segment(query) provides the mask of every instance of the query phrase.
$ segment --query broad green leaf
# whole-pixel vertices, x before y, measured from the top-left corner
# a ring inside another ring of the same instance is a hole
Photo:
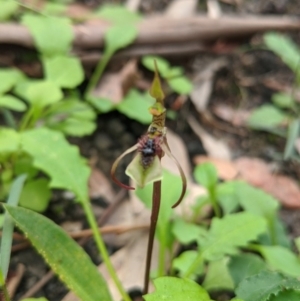
[[[267,266],[265,262],[258,256],[254,254],[250,253],[241,253],[243,254],[232,256],[228,264],[228,266],[229,272],[234,282],[235,286],[236,286],[247,277],[257,274],[261,271],[267,269]]]
[[[298,290],[289,290],[285,291],[282,291],[278,293],[278,295],[270,297],[269,301],[299,301],[300,299],[300,291]]]
[[[289,289],[295,289],[300,290],[300,283],[297,279],[282,275],[276,272],[266,271],[261,271],[260,273],[249,277],[244,279],[239,285],[235,291],[237,296],[245,301],[267,301],[272,294],[277,294],[281,291]]]
[[[88,256],[79,245],[70,238],[60,227],[50,220],[39,214],[24,208],[17,207],[5,206],[5,208],[16,224],[23,232],[37,250],[49,264],[53,270],[70,289],[82,300],[88,301],[103,300],[112,300],[109,294],[106,283]]]
[[[181,77],[176,77],[169,79],[168,78],[168,82],[173,91],[178,93],[179,94],[188,94],[192,91],[193,87],[193,85],[191,81],[186,77],[184,76],[179,76]]]
[[[10,261],[12,241],[14,225],[13,221],[6,211],[5,214],[3,224],[3,230],[1,239],[0,250],[0,262],[1,276],[6,279]],[[11,186],[7,202],[11,206],[17,206],[18,204],[23,185],[26,179],[26,175],[21,175],[14,180]]]
[[[40,80],[34,81],[29,81],[21,83],[16,86],[15,92],[22,97],[24,97],[32,106],[42,108],[49,105],[57,102],[61,100],[63,96],[61,89],[54,83],[50,81]]]
[[[188,269],[196,259],[197,257],[197,251],[191,250],[187,250],[189,251],[185,251],[182,253],[172,261],[172,268],[176,269],[179,273],[180,276],[182,276],[186,273]],[[194,279],[198,276],[202,275],[204,272],[204,267],[203,263],[199,263],[201,264],[196,268],[194,272],[189,278]]]
[[[149,113],[148,109],[153,103],[153,99],[148,96],[137,91],[138,90],[131,89],[127,94],[123,101],[118,104],[116,108],[119,111],[123,114],[130,118],[138,121],[144,124],[148,124],[151,122],[152,118],[151,114]]]
[[[279,33],[272,32],[270,33],[266,33],[264,36],[264,41],[267,47],[280,57],[284,63],[296,73],[297,73],[297,69],[299,65],[300,59],[300,50],[298,46],[287,36]]]
[[[21,194],[20,200],[19,202],[20,206],[39,212],[44,212],[47,208],[50,201],[51,195],[51,191],[49,188],[49,181],[46,179],[35,179],[37,180],[33,180],[29,181],[25,184]]]
[[[88,95],[90,96],[87,96],[87,101],[101,113],[106,113],[110,111],[114,108],[114,104],[109,99],[96,97],[92,95]]]
[[[288,275],[296,277],[300,277],[300,259],[293,252],[288,249],[281,246],[265,246],[259,245],[261,246],[257,246],[257,249],[262,255],[270,266],[271,268]]]
[[[28,131],[22,133],[22,149],[33,157],[33,165],[48,174],[51,179],[50,187],[70,190],[75,193],[75,194],[81,202],[87,201],[88,197],[87,183],[90,172],[90,169],[83,160],[79,153],[78,147],[69,144],[63,135],[64,134],[45,128],[41,128]]]
[[[127,9],[125,6],[112,4],[105,4],[101,6],[101,7],[95,14],[101,18],[111,21],[116,24],[125,24],[137,22],[141,20],[142,18],[140,15]]]
[[[207,162],[196,166],[196,168],[194,170],[194,176],[197,182],[209,190],[213,189],[217,183],[218,180],[217,171],[215,167],[212,163]]]
[[[5,153],[10,153],[15,152],[19,150],[20,141],[20,137],[19,133],[12,129],[1,127],[0,128],[0,154]]]
[[[39,51],[43,54],[47,56],[54,56],[58,54],[65,54],[69,51],[73,37],[73,33],[71,23],[69,19],[61,17],[47,17],[40,15],[27,14],[23,16],[22,21],[23,24],[28,27],[35,41],[37,47]]]
[[[138,31],[136,27],[136,26],[129,24],[123,25],[125,24],[121,25],[115,25],[111,27],[106,31],[104,39],[105,41],[105,52],[111,54],[112,54],[118,50],[127,46],[132,43],[135,39],[137,35]]]
[[[74,57],[69,57],[61,55],[57,55],[57,56],[46,58],[43,60],[45,71],[45,75],[47,80],[52,81],[60,87],[65,88],[73,88],[77,86],[82,82],[84,78],[84,74],[83,69],[80,62],[78,58]]]
[[[189,223],[180,218],[177,218],[173,223],[172,228],[172,232],[177,240],[181,243],[184,244],[188,244],[195,241],[201,237],[205,237],[207,234],[207,230],[202,227],[192,223]]]
[[[73,117],[69,117],[69,118],[55,124],[49,125],[52,129],[60,131],[69,136],[73,136],[80,137],[92,134],[95,130],[97,126],[95,121],[87,120],[81,120]]]
[[[226,258],[220,259],[222,260],[214,261],[209,263],[206,275],[203,283],[202,284],[205,289],[209,291],[214,290],[233,290],[234,286],[233,281],[229,273],[227,265],[229,258],[224,257]]]
[[[217,185],[216,190],[216,198],[222,208],[225,215],[234,212],[239,206],[239,201],[235,191],[237,191],[236,187],[239,183],[236,181],[229,181],[227,182],[221,183]]]
[[[156,301],[160,300],[169,301],[180,301],[187,300],[207,301],[211,300],[207,292],[199,285],[195,282],[191,280],[187,279],[183,279],[172,277],[161,277],[154,280],[155,292],[148,294],[143,296],[146,301]]]
[[[272,128],[276,127],[280,125],[286,120],[287,120],[287,115],[285,114],[274,106],[270,105],[264,105],[252,111],[252,112],[248,120],[248,125],[253,128],[260,129],[265,129]]]
[[[39,172],[39,170],[34,167],[33,164],[32,159],[28,156],[18,156],[18,157],[14,164],[14,174],[19,175],[23,174],[27,174],[27,180],[31,179],[36,176]]]
[[[170,65],[168,61],[158,56],[153,56],[148,55],[150,56],[144,56],[141,61],[144,66],[148,69],[154,72],[155,70],[154,61],[156,61],[159,73],[162,77],[164,77],[168,75],[171,69]]]
[[[216,260],[222,258],[226,254],[235,254],[237,251],[237,247],[246,246],[249,241],[256,239],[258,235],[266,231],[266,220],[260,216],[256,216],[246,212],[236,213],[237,214],[227,215],[223,219],[213,218],[210,230],[209,229],[207,238],[201,247],[201,253],[203,257],[208,260]]]
[[[272,95],[272,102],[277,106],[281,108],[285,108],[289,109],[294,107],[295,105],[295,100],[293,96],[289,94],[285,93],[276,93]]]
[[[22,112],[26,110],[26,106],[24,102],[17,98],[13,96],[9,95],[3,95],[1,96],[0,97],[0,107],[2,107],[13,110],[14,111]]]
[[[294,146],[300,132],[300,119],[296,119],[289,123],[287,139],[284,152],[284,160],[286,160],[292,156],[294,152],[295,147]]]
[[[1,68],[0,71],[0,94],[2,94],[11,90],[16,83],[23,80],[25,77],[22,73],[22,72],[17,69],[9,68]]]
[[[0,3],[0,8],[1,6],[0,13],[0,21],[4,21],[7,20],[15,13],[19,6],[17,1],[11,0],[1,0]]]

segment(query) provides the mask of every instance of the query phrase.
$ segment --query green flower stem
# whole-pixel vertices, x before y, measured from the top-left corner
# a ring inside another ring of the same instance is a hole
[[[90,202],[86,201],[82,201],[82,205],[89,224],[93,232],[93,234],[96,244],[104,262],[109,273],[120,293],[121,294],[124,301],[131,301],[130,297],[129,296],[124,289],[119,279],[118,278],[114,268],[111,262],[104,242],[100,232],[99,232],[97,223],[91,207]]]
[[[104,52],[102,59],[100,59],[96,67],[94,72],[91,77],[84,93],[84,98],[87,99],[90,94],[90,93],[96,86],[104,70],[111,58],[113,54],[113,52],[111,51],[108,51]]]
[[[144,287],[143,294],[147,294],[148,293],[149,281],[150,270],[153,245],[156,226],[158,218],[159,211],[161,198],[161,181],[157,181],[153,183],[152,208],[151,217],[151,221],[148,240],[147,254],[146,263],[145,275],[144,280]]]
[[[213,188],[209,189],[209,193],[211,202],[214,212],[216,216],[216,217],[221,218],[221,213],[220,208],[219,206],[216,198],[215,187],[211,187]]]
[[[193,263],[187,271],[183,274],[183,278],[188,278],[197,268],[202,262],[203,260],[202,252],[200,252],[197,256],[197,257]]]
[[[2,291],[4,296],[4,301],[11,301],[6,285],[1,269],[0,270],[0,291]]]

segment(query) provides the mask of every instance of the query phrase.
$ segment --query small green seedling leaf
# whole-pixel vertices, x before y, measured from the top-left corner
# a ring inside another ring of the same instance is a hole
[[[143,124],[148,124],[151,122],[152,118],[151,113],[150,115],[148,109],[153,103],[153,99],[152,99],[148,96],[137,91],[138,90],[131,89],[127,94],[122,102],[119,103],[115,108],[123,114],[130,118],[138,121]]]
[[[4,96],[0,96],[0,107],[3,107],[14,111],[21,112],[25,111],[26,110],[26,106],[24,102],[17,98],[13,96],[9,95],[2,95]]]
[[[76,243],[58,226],[50,220],[39,214],[24,208],[17,207],[5,206],[5,208],[16,224],[24,233],[38,251],[46,260],[53,270],[72,291],[82,300],[89,301],[100,300],[112,300],[108,291],[106,283],[83,249]]]
[[[79,151],[77,147],[69,144],[63,135],[64,134],[45,128],[41,128],[28,131],[22,133],[22,149],[32,156],[34,166],[42,170],[51,177],[50,187],[57,188],[66,189],[74,192],[77,197],[80,201],[87,201],[88,197],[87,185],[90,169],[80,156]]]
[[[246,301],[267,301],[272,294],[277,294],[282,291],[290,289],[300,290],[300,283],[297,279],[290,277],[282,275],[276,272],[266,271],[261,271],[260,273],[249,277],[245,279],[240,283],[235,291],[236,295],[240,298]]]
[[[207,292],[199,285],[193,281],[188,279],[183,279],[172,277],[162,277],[154,280],[154,283],[156,290],[155,292],[143,296],[146,301],[156,301],[160,300],[169,301],[183,301],[181,300],[192,301],[196,300],[199,301],[211,301],[211,300]]]
[[[0,0],[0,8],[1,6],[0,15],[0,21],[5,21],[7,20],[17,11],[18,7],[19,6],[17,1],[11,0]]]
[[[288,249],[281,246],[264,246],[260,245],[256,247],[258,248],[257,249],[262,255],[270,266],[273,269],[291,276],[298,277],[300,276],[300,259],[293,252]]]
[[[292,156],[294,152],[295,148],[295,142],[297,139],[300,132],[300,119],[296,119],[291,122],[290,123],[288,129],[287,139],[284,152],[284,160],[286,160]]]
[[[45,71],[46,79],[55,83],[60,87],[65,88],[74,88],[82,82],[84,78],[84,74],[83,69],[80,62],[78,58],[74,57],[68,57],[61,55],[57,55],[57,56],[46,58],[43,60]]]
[[[73,33],[70,20],[66,18],[60,17],[47,17],[39,15],[27,14],[23,16],[22,21],[23,24],[28,27],[35,41],[37,47],[39,51],[43,54],[47,56],[54,56],[58,54],[65,54],[69,51],[73,37]]]
[[[13,88],[15,84],[25,79],[25,77],[22,72],[17,69],[9,68],[1,68],[0,71],[0,94],[2,94],[9,91]]]
[[[299,66],[300,60],[300,50],[298,46],[287,36],[282,34],[272,32],[264,35],[264,41],[267,47],[280,57],[285,64],[292,70],[297,74]]]
[[[101,113],[106,113],[110,111],[114,108],[114,105],[111,100],[105,98],[101,98],[93,96],[94,95],[91,95],[87,96],[87,101],[96,109]]]
[[[158,56],[144,56],[141,61],[144,66],[148,69],[154,72],[155,72],[155,67],[153,62],[156,61],[157,67],[158,67],[159,75],[160,73],[162,77],[164,77],[168,75],[171,69],[170,65],[168,61]]]
[[[22,97],[24,97],[31,105],[35,107],[42,108],[55,103],[61,100],[63,96],[61,89],[54,83],[50,81],[40,80],[36,81],[29,81],[21,83],[16,86],[15,92]]]
[[[177,218],[173,223],[172,228],[172,232],[175,237],[180,243],[184,244],[188,244],[196,241],[201,237],[205,237],[207,234],[207,230],[204,228],[195,224],[186,222],[180,218]]]
[[[236,181],[230,181],[222,183],[221,183],[217,185],[216,190],[216,198],[218,201],[223,210],[223,213],[226,215],[234,212],[239,206],[239,202],[238,198],[236,194],[237,189],[236,187],[239,183]]]
[[[169,79],[168,78],[168,83],[172,89],[174,91],[178,93],[178,94],[182,94],[184,95],[188,94],[192,91],[193,87],[193,85],[191,81],[186,77],[184,76],[179,76],[181,77],[176,77]]]
[[[132,43],[135,39],[137,35],[138,31],[136,27],[136,26],[129,24],[125,25],[115,25],[109,28],[106,33],[104,38],[105,40],[105,52],[110,54],[111,55],[118,50],[123,48],[127,46]]]
[[[105,19],[114,23],[115,24],[123,24],[134,23],[139,21],[143,18],[140,15],[127,9],[125,6],[119,5],[105,4],[101,6],[101,7],[95,14],[101,18]]]
[[[226,254],[237,254],[237,247],[246,246],[249,241],[256,239],[258,235],[266,231],[266,220],[260,216],[256,216],[246,212],[239,213],[228,215],[221,219],[217,218],[213,218],[210,230],[209,229],[207,238],[200,247],[200,250],[203,257],[208,260],[216,260],[222,258]]]
[[[203,283],[202,284],[205,289],[209,291],[214,290],[233,290],[234,286],[233,281],[229,273],[227,265],[229,258],[226,257],[220,260],[216,261],[214,261],[209,263],[206,275]]]
[[[191,250],[182,253],[172,261],[172,267],[178,271],[179,272],[179,276],[183,276],[187,271],[189,266],[191,266],[194,261],[196,260],[197,256],[197,251]],[[194,279],[198,276],[202,275],[204,272],[204,266],[201,262],[197,268],[196,267],[194,273],[189,277],[190,279]]]
[[[300,299],[300,290],[288,290],[286,291],[282,291],[278,293],[278,295],[270,297],[269,301],[299,301]]]
[[[276,93],[272,95],[272,102],[277,106],[280,108],[286,109],[290,109],[294,107],[295,105],[295,101],[294,97],[290,94],[284,93]]]
[[[287,115],[274,106],[270,105],[264,105],[252,111],[252,112],[248,120],[248,125],[253,128],[256,129],[263,129],[274,128],[281,125],[283,122],[287,120]]]
[[[194,176],[197,182],[209,190],[213,189],[217,183],[218,180],[217,171],[215,167],[212,163],[207,162],[196,166],[196,167],[194,171]]]
[[[49,181],[46,179],[35,179],[37,180],[32,180],[26,183],[23,188],[19,203],[22,207],[33,210],[37,212],[44,212],[47,208],[50,201],[51,195],[51,191],[49,188]]]
[[[28,156],[22,156],[18,157],[14,165],[14,171],[13,169],[14,174],[19,175],[27,173],[27,180],[31,179],[36,176],[39,172],[39,170],[34,167],[32,163],[32,159]]]
[[[0,153],[11,153],[15,152],[19,150],[20,142],[20,137],[19,133],[12,129],[0,127]]]
[[[257,274],[261,271],[267,269],[267,266],[265,262],[258,256],[254,254],[250,253],[245,253],[243,254],[232,256],[228,264],[228,266],[229,272],[234,282],[235,286],[236,286],[246,278],[253,275]]]

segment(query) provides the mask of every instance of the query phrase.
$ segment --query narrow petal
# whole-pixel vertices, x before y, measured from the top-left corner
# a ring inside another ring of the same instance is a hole
[[[187,184],[185,175],[179,163],[176,158],[175,158],[171,152],[166,140],[167,139],[164,139],[164,143],[161,146],[161,147],[166,154],[174,161],[180,173],[181,178],[182,182],[182,189],[181,194],[178,200],[172,207],[173,208],[177,207],[181,202],[185,194]]]
[[[119,185],[119,186],[128,190],[133,190],[136,188],[129,186],[128,186],[120,182],[115,176],[115,172],[119,163],[123,157],[132,152],[138,149],[138,144],[137,144],[128,149],[117,158],[113,164],[111,170],[111,176],[114,182]]]
[[[125,172],[128,176],[132,178],[138,185],[138,186],[143,187],[148,184],[162,179],[162,171],[160,159],[156,156],[154,157],[153,162],[149,166],[145,168],[141,163],[141,153],[138,153],[131,162],[128,166]]]

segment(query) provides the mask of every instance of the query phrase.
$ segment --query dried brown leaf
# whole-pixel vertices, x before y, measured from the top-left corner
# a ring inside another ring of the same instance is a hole
[[[245,126],[246,123],[251,113],[248,111],[240,109],[234,109],[231,107],[227,105],[223,104],[218,104],[213,107],[213,111],[215,115],[219,117],[221,119],[230,123],[235,126]]]

